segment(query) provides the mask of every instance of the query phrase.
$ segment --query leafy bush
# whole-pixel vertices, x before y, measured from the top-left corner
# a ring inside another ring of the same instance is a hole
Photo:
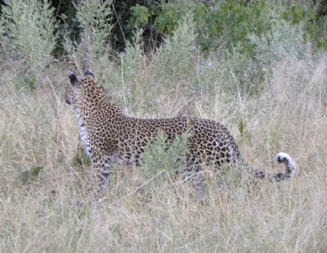
[[[53,9],[48,1],[41,2],[36,0],[30,0],[26,1],[10,1],[8,6],[2,8],[2,14],[0,17],[0,35],[2,38],[2,53],[9,58],[22,61],[27,67],[27,71],[31,71],[35,73],[39,70],[43,70],[50,64],[53,59],[52,53],[56,44],[57,35],[55,31],[57,25],[56,24],[53,14]]]
[[[254,45],[255,49],[255,59],[257,63],[266,66],[274,63],[277,61],[287,58],[303,59],[308,52],[309,48],[308,40],[305,35],[303,24],[293,25],[283,20],[276,20],[274,24],[271,32],[262,37],[254,36],[249,37],[249,41]]]
[[[176,30],[165,40],[165,44],[157,50],[155,54],[154,61],[154,68],[156,68],[157,81],[160,81],[168,83],[171,80],[160,80],[160,77],[168,74],[168,77],[174,78],[178,71],[178,75],[183,75],[186,77],[190,75],[194,72],[193,66],[193,62],[192,57],[195,51],[196,47],[195,41],[196,39],[196,35],[194,18],[192,14],[186,13],[179,21]],[[165,72],[165,75],[162,73]]]
[[[148,144],[143,155],[143,162],[142,173],[146,178],[150,178],[154,176],[161,171],[165,170],[167,172],[171,175],[176,171],[177,172],[183,164],[188,146],[188,134],[186,133],[183,135],[175,137],[177,138],[173,141],[168,141],[167,136],[161,131],[159,131],[157,138],[154,142]]]
[[[240,43],[244,44],[248,35],[253,32],[257,34],[261,34],[265,31],[269,30],[270,23],[266,16],[267,8],[267,4],[262,1],[257,1],[250,4],[249,1],[241,0],[239,1],[227,1],[219,4],[193,3],[186,3],[174,2],[164,3],[159,8],[148,10],[143,6],[136,6],[133,10],[134,24],[138,26],[146,26],[150,19],[150,13],[154,13],[155,16],[154,27],[159,30],[162,34],[171,35],[176,29],[181,19],[187,12],[191,12],[194,16],[198,37],[198,41],[203,51],[208,51],[213,50],[219,47],[221,42],[221,38],[224,34],[225,42],[229,48]],[[244,51],[250,51],[249,45],[244,45]]]
[[[75,22],[78,23],[81,30],[80,39],[77,41],[71,40],[70,34],[74,32],[73,30],[66,30],[65,32],[63,45],[70,59],[82,74],[87,69],[94,66],[98,66],[98,68],[93,70],[96,72],[101,72],[100,70],[104,68],[104,65],[108,60],[110,52],[110,48],[108,45],[108,40],[110,35],[111,27],[110,23],[111,19],[111,10],[109,7],[110,3],[99,0],[95,1],[90,0],[86,0],[76,5],[76,17]]]
[[[196,37],[194,26],[193,16],[191,14],[185,16],[180,22],[179,26],[173,34],[167,37],[164,44],[158,49],[150,54],[144,54],[142,48],[142,30],[136,31],[133,43],[128,43],[125,51],[119,55],[119,60],[120,64],[115,67],[115,70],[108,73],[108,79],[106,79],[106,84],[110,79],[110,89],[112,94],[116,97],[121,98],[120,101],[124,101],[124,107],[127,108],[140,110],[141,107],[145,112],[154,111],[161,99],[168,95],[176,96],[180,90],[181,95],[189,94],[194,88],[195,72],[193,56],[196,51],[196,45],[195,41]],[[178,91],[176,89],[176,85],[183,79],[183,84],[179,86]],[[182,101],[180,95],[178,100]]]
[[[164,3],[160,6],[156,5],[149,7],[138,5],[132,8],[133,16],[130,21],[131,25],[144,28],[150,25],[159,31],[164,36],[171,35],[176,29],[181,18],[188,12],[192,12],[195,18],[196,28],[198,36],[197,39],[202,51],[208,52],[219,48],[223,45],[227,46],[228,50],[232,53],[234,47],[240,47],[243,53],[252,55],[253,49],[252,44],[248,43],[247,39],[249,35],[261,36],[270,32],[274,21],[271,10],[281,14],[279,18],[294,25],[305,23],[306,32],[314,39],[319,28],[317,21],[319,17],[316,8],[311,4],[302,5],[299,3],[293,3],[287,6],[287,3],[277,4],[265,1],[257,1],[239,0],[237,1],[223,1],[219,3],[209,3],[185,1],[181,2],[176,1]]]
[[[193,13],[197,25],[198,41],[203,51],[209,52],[221,47],[221,43],[226,44],[231,52],[233,47],[241,45],[242,49],[245,53],[252,53],[251,45],[247,43],[247,36],[251,34],[260,35],[270,31],[272,23],[270,12],[272,9],[281,14],[280,18],[293,24],[306,23],[306,30],[310,36],[316,40],[318,46],[322,46],[326,43],[320,35],[320,25],[325,15],[326,4],[322,2],[318,5],[315,1],[311,2],[281,1],[264,1],[266,0],[254,1],[243,0],[233,1],[229,0],[225,1],[163,1],[159,0],[147,1],[137,1],[129,0],[121,2],[113,0],[108,2],[106,8],[112,12],[111,21],[111,35],[108,39],[113,49],[119,52],[123,52],[127,44],[133,41],[135,32],[140,29],[142,30],[142,37],[144,49],[148,51],[155,49],[162,43],[163,39],[171,35],[176,29],[181,18],[188,12]],[[65,29],[68,27],[72,32],[70,37],[74,40],[79,40],[80,28],[79,23],[75,20],[76,9],[71,1],[64,0],[59,3],[53,1],[53,4],[56,8],[57,18],[60,22],[61,29]],[[80,6],[84,1],[77,1]]]

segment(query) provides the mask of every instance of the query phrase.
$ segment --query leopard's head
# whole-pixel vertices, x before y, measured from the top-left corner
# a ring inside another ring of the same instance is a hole
[[[85,96],[89,96],[91,94],[88,91],[96,89],[97,87],[94,74],[89,70],[87,70],[82,78],[78,78],[73,72],[69,73],[70,84],[67,84],[65,92],[65,102],[70,105],[75,105],[76,101],[85,98]]]

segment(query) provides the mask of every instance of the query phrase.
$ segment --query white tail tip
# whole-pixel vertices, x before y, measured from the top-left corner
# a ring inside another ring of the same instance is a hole
[[[276,161],[279,163],[283,163],[285,164],[287,168],[287,171],[292,177],[297,169],[297,166],[295,162],[290,156],[289,154],[283,152],[279,152],[276,157]]]

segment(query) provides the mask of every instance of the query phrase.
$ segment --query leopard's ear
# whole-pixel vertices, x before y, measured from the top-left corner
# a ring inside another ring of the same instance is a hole
[[[68,76],[72,85],[76,84],[78,80],[77,75],[76,77],[75,73],[71,72],[68,74]]]
[[[95,76],[92,71],[88,69],[88,71],[87,69],[84,75],[86,76],[90,76],[94,78],[95,78]]]

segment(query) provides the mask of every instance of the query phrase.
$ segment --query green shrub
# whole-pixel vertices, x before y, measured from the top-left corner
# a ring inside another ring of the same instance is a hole
[[[26,71],[31,71],[36,73],[40,70],[44,70],[53,60],[52,53],[56,44],[57,35],[55,31],[57,26],[53,14],[53,9],[48,1],[41,1],[33,0],[21,1],[10,1],[8,6],[2,8],[2,14],[0,17],[0,22],[2,42],[2,52],[8,59],[12,59],[22,61],[26,67]]]
[[[125,51],[124,52],[120,54],[120,59],[122,75],[124,80],[127,81],[133,80],[135,77],[135,75],[141,71],[143,55],[142,52],[142,40],[141,36],[142,32],[141,30],[135,32],[132,42],[127,42]]]
[[[23,184],[26,184],[31,182],[36,181],[38,180],[40,176],[41,170],[45,169],[44,168],[40,166],[33,166],[29,169],[31,170],[26,170],[22,172],[21,173],[20,177]]]
[[[178,22],[178,26],[171,36],[170,36],[165,40],[165,44],[160,47],[157,51],[154,58],[154,67],[156,69],[157,81],[168,82],[177,75],[183,75],[186,77],[194,72],[193,63],[192,57],[196,48],[195,39],[196,41],[196,35],[194,18],[192,14],[186,13],[184,17]],[[164,76],[166,80],[161,80],[160,76]],[[165,75],[162,75],[164,71]],[[168,80],[166,79],[168,76]]]
[[[177,28],[180,21],[187,12],[192,12],[198,36],[197,39],[203,51],[209,51],[217,49],[220,45],[222,36],[227,40],[223,43],[227,44],[229,49],[240,43],[244,46],[244,51],[251,51],[250,45],[246,45],[246,39],[249,34],[253,32],[260,34],[270,29],[270,23],[266,16],[267,10],[267,4],[263,1],[257,1],[250,3],[245,0],[238,1],[227,1],[217,4],[196,3],[172,2],[164,3],[159,7],[151,9],[147,9],[143,6],[137,6],[133,8],[133,24],[145,27],[150,18],[150,13],[154,13],[155,19],[153,26],[165,35],[172,35]]]
[[[318,48],[321,48],[325,50],[327,49],[327,16],[324,16],[319,19],[317,23],[318,29],[316,35],[315,40],[318,46]]]
[[[179,26],[173,34],[167,38],[164,44],[156,51],[150,54],[144,54],[142,50],[142,31],[138,31],[135,35],[135,39],[132,43],[128,43],[125,52],[120,54],[120,64],[112,71],[108,75],[108,79],[106,79],[106,84],[110,79],[110,89],[116,98],[122,98],[115,101],[123,101],[125,108],[138,109],[133,111],[153,112],[158,105],[159,101],[165,96],[176,95],[176,86],[179,85],[179,91],[184,95],[189,93],[193,90],[195,72],[193,56],[196,50],[196,45],[195,40],[196,36],[194,28],[193,16],[191,14],[185,16],[180,22]],[[183,85],[179,84],[183,79]]]
[[[178,171],[182,165],[185,157],[188,146],[188,134],[186,133],[181,136],[177,136],[173,141],[169,141],[163,131],[159,131],[158,135],[156,140],[148,144],[143,155],[143,160],[142,173],[145,178],[150,178],[154,176],[158,173],[164,170],[171,175],[176,171]]]
[[[191,12],[194,16],[194,21],[196,25],[197,35],[197,41],[203,51],[209,52],[217,49],[224,45],[231,53],[234,47],[239,47],[243,53],[252,55],[253,51],[253,45],[247,41],[249,35],[261,36],[270,32],[274,23],[274,17],[271,10],[279,15],[279,18],[295,26],[305,22],[305,30],[311,38],[317,38],[317,43],[322,44],[317,37],[319,26],[317,22],[319,17],[317,13],[318,8],[310,3],[304,5],[300,3],[292,2],[291,4],[284,2],[278,4],[266,1],[254,1],[242,0],[234,1],[228,0],[219,2],[211,3],[184,1],[165,2],[160,5],[154,5],[150,7],[137,5],[132,8],[132,17],[130,20],[130,25],[145,28],[149,25],[160,31],[163,36],[167,36],[172,35],[177,28],[179,22],[187,12]]]
[[[69,35],[75,31],[73,30],[68,30],[64,31],[64,40],[63,45],[67,53],[69,58],[80,72],[83,73],[86,69],[93,68],[94,72],[98,73],[102,71],[108,61],[110,53],[110,49],[108,42],[111,30],[110,22],[112,17],[111,15],[110,2],[104,2],[100,0],[95,1],[91,0],[85,0],[76,5],[76,15],[75,22],[78,23],[81,31],[80,38],[77,42]],[[94,69],[95,65],[98,68]]]
[[[319,4],[310,1],[306,2],[288,1],[268,1],[264,0],[256,1],[242,0],[234,1],[230,0],[224,1],[162,1],[158,0],[148,1],[138,1],[128,0],[123,2],[114,0],[107,4],[106,8],[113,13],[111,21],[111,35],[109,39],[111,45],[114,50],[121,52],[126,48],[127,43],[133,41],[134,35],[137,30],[141,29],[144,48],[147,51],[155,49],[162,43],[163,39],[171,36],[176,29],[181,19],[187,12],[191,12],[195,18],[196,28],[198,35],[197,39],[202,51],[209,52],[221,47],[222,44],[227,45],[230,51],[234,47],[242,46],[243,53],[252,53],[252,45],[247,43],[247,36],[254,34],[259,36],[271,30],[272,21],[271,18],[271,9],[275,12],[279,12],[282,19],[293,24],[298,24],[305,21],[306,31],[311,37],[317,41],[318,46],[324,44],[319,34],[321,19],[324,19],[326,4],[322,2]],[[54,6],[56,6],[61,28],[68,27],[72,30],[71,37],[75,41],[79,39],[80,28],[79,23],[74,20],[76,11],[71,1],[61,1],[59,5],[54,2]],[[83,3],[83,1],[79,1],[79,5]]]
[[[72,164],[77,167],[84,166],[91,166],[91,160],[84,149],[85,148],[80,147],[79,148],[76,153],[74,157],[73,156]]]
[[[308,40],[305,34],[305,29],[302,23],[301,24],[293,25],[283,20],[275,20],[272,31],[264,36],[260,37],[254,36],[249,37],[249,42],[253,44],[255,49],[254,52],[255,52],[254,57],[257,63],[262,67],[263,65],[267,66],[273,64],[277,61],[284,59],[288,57],[296,59],[303,59],[308,52],[309,48]]]

